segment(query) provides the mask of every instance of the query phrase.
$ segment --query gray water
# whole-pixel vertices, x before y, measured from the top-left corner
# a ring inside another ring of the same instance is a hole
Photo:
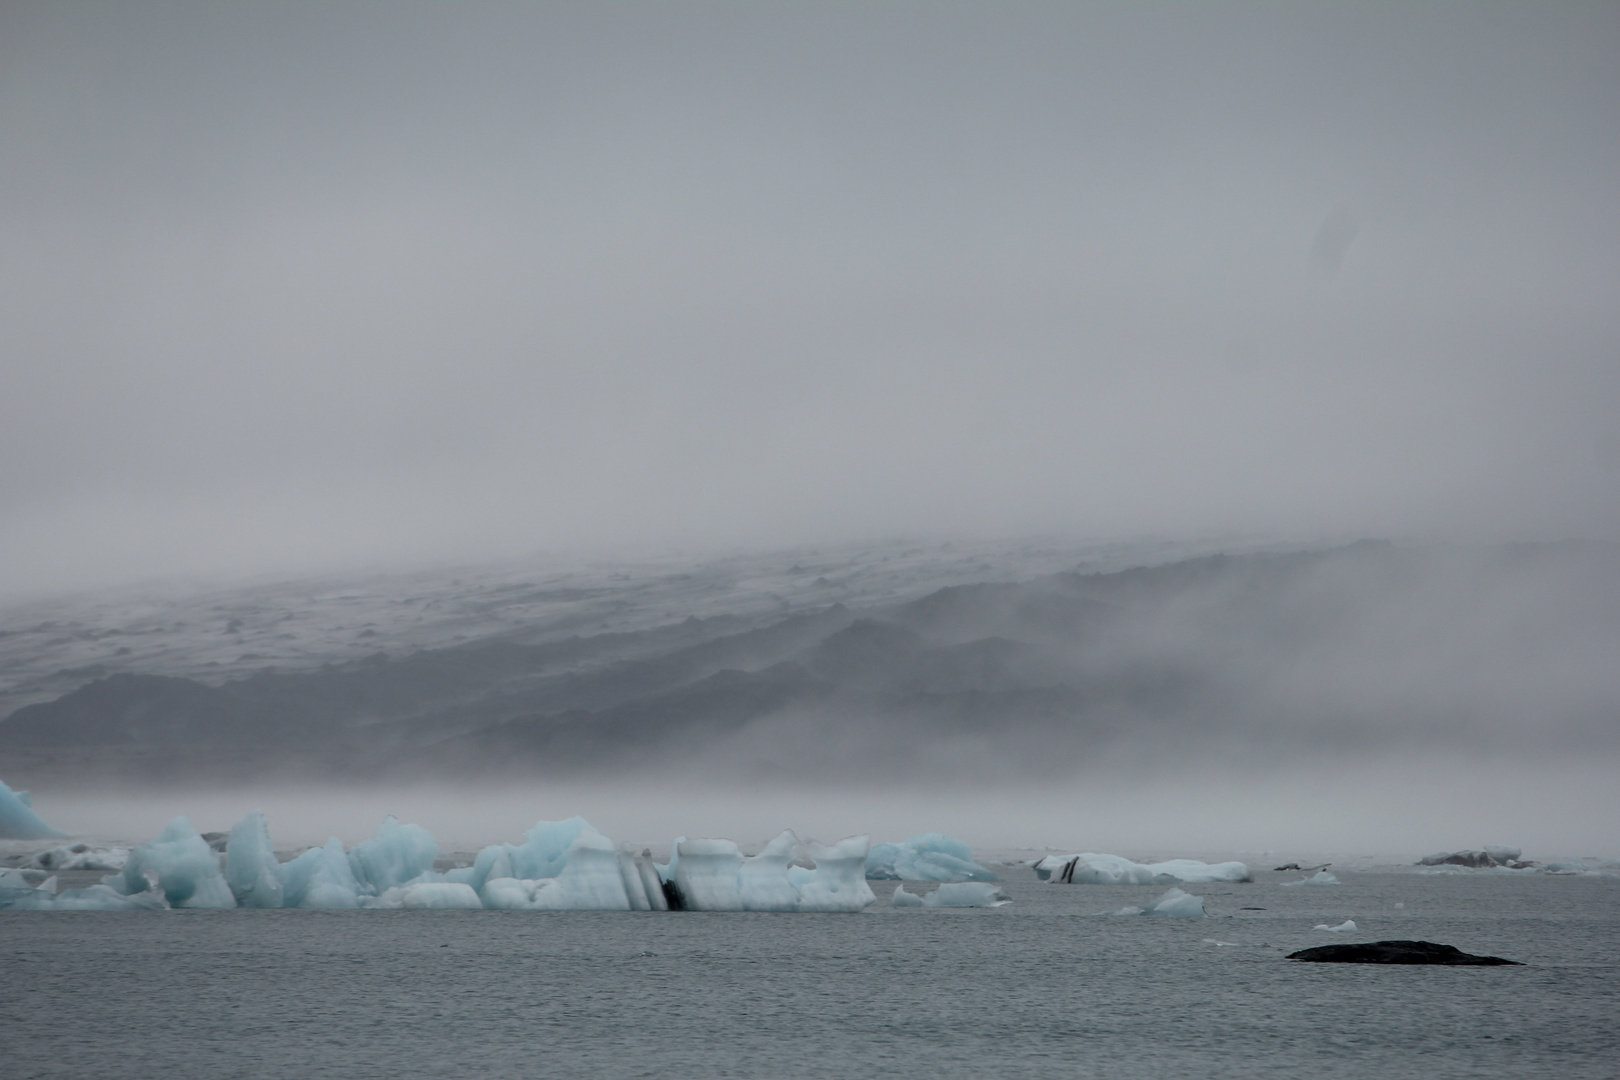
[[[651,1077],[1415,1077],[1615,1077],[1620,1068],[1620,880],[1487,874],[1343,873],[1341,887],[1281,887],[1296,875],[1264,873],[1256,884],[1196,886],[1214,917],[1190,920],[1099,915],[1161,893],[1163,888],[1048,885],[1013,870],[1013,904],[996,910],[890,909],[887,885],[865,915],[634,913],[183,911],[129,914],[0,912],[0,1074],[10,1080],[38,1077],[301,1078],[572,1076]],[[1283,960],[1285,952],[1332,941],[1420,938],[1526,962],[1524,967],[1456,968],[1302,964]],[[1360,932],[1330,935],[1311,926],[1354,918]]]

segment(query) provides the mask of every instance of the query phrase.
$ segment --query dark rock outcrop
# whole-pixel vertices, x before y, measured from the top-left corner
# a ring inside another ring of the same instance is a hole
[[[1465,953],[1453,946],[1423,941],[1392,940],[1368,943],[1326,945],[1306,949],[1290,954],[1286,959],[1313,962],[1388,964],[1420,964],[1458,966],[1520,965],[1520,962],[1492,956],[1478,956]]]

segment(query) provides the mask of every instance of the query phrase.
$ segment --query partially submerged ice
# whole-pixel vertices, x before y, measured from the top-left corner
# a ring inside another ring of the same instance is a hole
[[[1133,915],[1193,918],[1201,918],[1206,916],[1203,897],[1189,894],[1177,887],[1173,887],[1145,906],[1128,906],[1111,913],[1115,915]]]
[[[896,885],[890,904],[896,907],[974,908],[993,908],[1003,906],[1011,902],[1010,898],[997,884],[981,882],[942,883],[937,890],[920,895],[907,892],[903,885]]]
[[[1168,879],[1189,883],[1249,882],[1254,879],[1246,863],[1234,861],[1211,864],[1191,859],[1177,859],[1148,864],[1139,863],[1116,855],[1088,853],[1065,856],[1047,856],[1032,865],[1038,877],[1055,883],[1074,884],[1151,884]]]
[[[1312,876],[1292,881],[1283,882],[1282,885],[1286,887],[1307,886],[1337,886],[1342,884],[1335,875],[1325,870],[1320,870]]]
[[[46,824],[32,809],[29,791],[12,791],[4,782],[0,780],[0,839],[30,840],[55,838],[65,835]]]
[[[928,833],[897,843],[883,843],[872,846],[866,858],[865,878],[878,880],[961,882],[994,882],[1000,880],[994,873],[974,861],[969,846],[961,841],[940,833]]]

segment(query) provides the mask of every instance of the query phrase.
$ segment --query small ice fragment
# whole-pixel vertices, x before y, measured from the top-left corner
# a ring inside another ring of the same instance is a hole
[[[922,897],[921,901],[924,906],[934,907],[975,908],[1000,907],[1010,902],[1010,897],[995,884],[983,882],[942,883],[936,890]]]
[[[895,907],[925,907],[923,897],[906,892],[903,884],[896,886],[890,904]]]
[[[1341,884],[1338,878],[1330,872],[1323,870],[1308,878],[1281,883],[1286,887],[1307,885],[1312,886],[1336,886]]]
[[[1356,931],[1358,928],[1354,921],[1348,919],[1340,924],[1335,926],[1331,926],[1324,924],[1317,924],[1313,929],[1318,931],[1337,932],[1345,932]]]
[[[1114,915],[1136,915],[1199,918],[1206,916],[1203,897],[1189,894],[1178,888],[1173,887],[1144,907],[1130,906],[1114,911]]]

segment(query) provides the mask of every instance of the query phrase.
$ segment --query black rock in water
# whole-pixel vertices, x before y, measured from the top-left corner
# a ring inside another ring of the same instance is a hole
[[[1520,965],[1520,962],[1492,956],[1477,956],[1465,953],[1453,946],[1424,941],[1393,940],[1369,943],[1325,945],[1301,950],[1289,955],[1286,959],[1314,962],[1392,964],[1422,964],[1460,966]]]

